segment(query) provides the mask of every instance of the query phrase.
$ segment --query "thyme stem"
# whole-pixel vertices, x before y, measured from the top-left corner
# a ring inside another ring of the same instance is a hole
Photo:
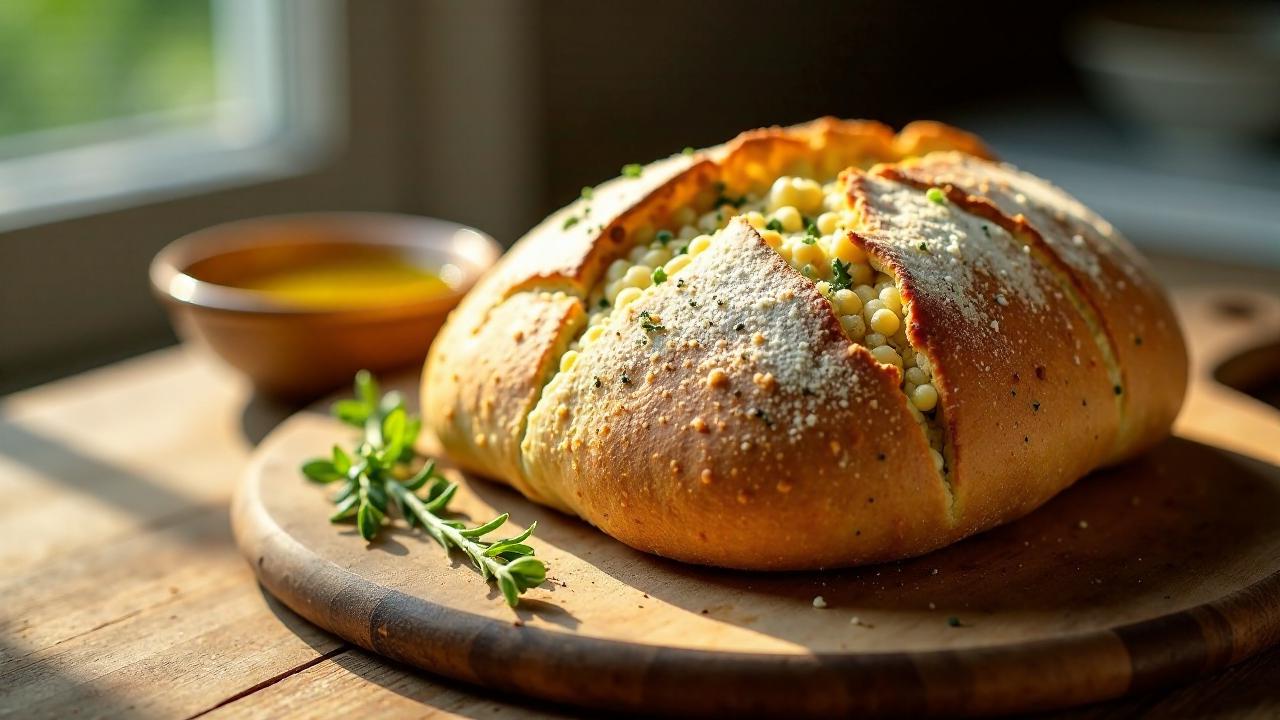
[[[465,553],[486,581],[495,581],[508,605],[516,607],[522,593],[546,580],[546,564],[534,557],[535,549],[526,543],[536,529],[536,522],[517,536],[491,541],[482,538],[505,524],[509,517],[506,513],[470,529],[464,523],[442,516],[459,487],[436,471],[434,461],[429,459],[419,471],[410,475],[407,467],[416,456],[414,444],[421,428],[420,419],[407,415],[401,395],[394,392],[379,397],[377,384],[366,370],[356,376],[356,398],[335,403],[332,413],[343,422],[361,430],[364,437],[351,454],[335,444],[330,458],[313,458],[302,465],[302,473],[314,483],[340,483],[340,491],[332,498],[338,509],[330,517],[331,522],[355,521],[362,538],[372,542],[387,520],[389,500],[393,500],[410,528],[417,525],[448,552],[455,548]],[[424,488],[425,497],[418,494]]]

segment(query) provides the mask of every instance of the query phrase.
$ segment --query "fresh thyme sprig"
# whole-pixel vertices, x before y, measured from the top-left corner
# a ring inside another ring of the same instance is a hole
[[[434,461],[429,459],[416,473],[407,468],[415,456],[414,444],[421,429],[421,420],[406,413],[402,396],[394,391],[380,397],[378,385],[370,373],[362,370],[355,378],[356,398],[338,401],[332,408],[333,416],[363,431],[363,437],[351,454],[336,444],[329,458],[315,458],[303,464],[302,473],[310,480],[321,484],[342,483],[333,500],[337,507],[330,522],[355,521],[362,538],[371,542],[387,521],[389,501],[394,501],[400,515],[410,527],[418,526],[447,551],[455,548],[465,553],[484,579],[495,582],[509,606],[516,606],[522,593],[546,580],[546,565],[534,556],[534,548],[526,543],[536,529],[536,522],[521,534],[498,540],[482,539],[508,521],[506,513],[472,529],[460,521],[442,517],[459,486],[437,472]]]

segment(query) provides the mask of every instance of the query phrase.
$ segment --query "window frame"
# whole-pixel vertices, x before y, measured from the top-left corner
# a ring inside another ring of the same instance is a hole
[[[95,214],[238,185],[301,175],[319,166],[335,151],[344,133],[342,57],[345,44],[341,7],[335,0],[212,0],[215,71],[220,100],[205,110],[185,109],[13,136],[0,141],[0,232]],[[78,144],[69,142],[77,136],[105,138]],[[49,148],[24,152],[24,147]]]

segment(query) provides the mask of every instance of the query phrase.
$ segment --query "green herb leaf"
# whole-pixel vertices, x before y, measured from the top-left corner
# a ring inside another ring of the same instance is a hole
[[[766,229],[780,233],[783,232],[783,226],[780,220],[775,218],[769,220],[766,224]]]
[[[926,192],[926,198],[931,202],[939,204],[943,204],[947,201],[947,197],[942,189],[935,187],[931,187]]]
[[[511,543],[522,543],[532,536],[537,526],[537,522],[535,521],[523,532],[516,536],[497,541],[495,544]]]
[[[562,230],[568,230],[575,226],[581,220],[576,216],[571,216],[566,218],[562,225]]]
[[[340,504],[350,497],[354,496],[358,488],[356,483],[354,483],[349,475],[348,481],[343,483],[341,489],[330,499],[336,504]]]
[[[434,513],[442,511],[452,499],[456,493],[458,487],[456,483],[449,482],[443,486],[442,490],[427,502],[426,506],[427,510]]]
[[[330,522],[339,522],[348,520],[355,516],[359,507],[359,497],[355,494],[350,494],[338,503],[335,511],[330,517]]]
[[[837,258],[833,258],[831,266],[832,274],[832,279],[830,283],[833,292],[838,290],[851,288],[853,284],[853,279],[849,271],[851,264],[842,262]]]
[[[333,461],[325,459],[314,459],[303,464],[301,469],[303,474],[311,481],[325,484],[345,479],[345,473],[338,471]]]
[[[403,407],[398,407],[383,418],[382,429],[383,441],[385,445],[383,452],[387,460],[394,462],[399,460],[405,445],[405,435],[407,419]]]
[[[496,543],[485,550],[485,555],[489,557],[506,557],[512,559],[521,555],[532,555],[534,551],[532,547],[526,544],[518,543]]]
[[[590,200],[593,196],[594,188],[590,186],[584,186],[581,191],[581,198],[585,200]]]
[[[371,504],[362,504],[359,509],[357,516],[357,525],[360,535],[367,541],[372,541],[380,528],[383,517],[382,513],[375,507]]]
[[[668,277],[663,267],[656,267],[652,273],[652,280],[654,285],[659,285],[666,281]]]
[[[415,458],[413,447],[421,429],[421,419],[407,414],[401,395],[391,392],[379,398],[376,380],[363,370],[354,382],[358,399],[338,401],[331,410],[343,422],[363,429],[363,438],[352,452],[335,445],[329,458],[317,458],[302,464],[302,475],[317,483],[341,483],[333,499],[335,507],[329,519],[333,522],[355,522],[360,536],[371,543],[388,521],[390,504],[410,528],[417,527],[446,550],[464,553],[485,579],[496,583],[508,605],[517,605],[520,594],[546,580],[546,565],[534,557],[535,549],[526,542],[534,532],[536,522],[519,535],[492,542],[482,539],[509,521],[506,513],[472,529],[461,521],[443,516],[459,485],[443,478],[430,458],[413,474],[407,467]]]
[[[334,470],[345,478],[347,474],[351,469],[352,463],[350,456],[339,446],[335,444],[332,449],[332,462]]]
[[[667,230],[660,230],[656,233],[655,238],[664,248],[674,237],[673,233]]]
[[[692,146],[687,146],[682,150],[682,154],[686,156],[690,156],[694,154],[695,150]]]
[[[404,439],[403,448],[397,460],[402,463],[407,463],[412,461],[415,456],[415,452],[414,447],[420,434],[422,427],[422,422],[420,418],[415,416],[409,416],[406,422],[404,433]]]
[[[504,574],[496,578],[497,583],[501,592],[509,606],[515,607],[518,604],[520,589],[513,577],[508,574]],[[484,568],[481,569],[483,574]]]
[[[401,393],[393,390],[383,395],[378,404],[378,409],[384,416],[397,408],[404,408],[404,399]]]
[[[418,472],[402,483],[407,490],[416,491],[420,489],[430,480],[435,476],[435,460],[429,459]]]
[[[545,581],[545,565],[530,555],[526,555],[510,563],[506,567],[509,572],[522,580],[522,587],[531,587]]]
[[[356,375],[354,381],[356,396],[366,406],[371,414],[374,409],[378,407],[379,395],[379,387],[373,375],[367,370],[359,370]]]
[[[330,411],[333,415],[346,424],[362,428],[370,413],[370,409],[363,401],[348,399],[344,399],[333,404]]]
[[[643,165],[636,163],[630,163],[622,167],[621,172],[622,176],[630,178],[636,178],[640,177],[643,171]]]
[[[470,538],[479,538],[503,525],[509,517],[505,512],[489,522],[472,529],[459,531],[462,536]]]

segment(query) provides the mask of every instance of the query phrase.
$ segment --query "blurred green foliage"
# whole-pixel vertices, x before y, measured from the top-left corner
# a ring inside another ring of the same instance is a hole
[[[0,0],[0,137],[27,132],[208,104],[216,97],[210,0]]]

